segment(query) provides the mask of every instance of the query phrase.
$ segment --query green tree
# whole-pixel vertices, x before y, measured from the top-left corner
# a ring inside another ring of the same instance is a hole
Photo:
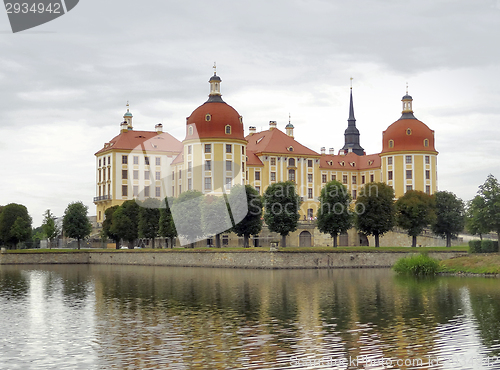
[[[13,203],[4,206],[0,216],[0,241],[10,248],[14,248],[18,243],[26,241],[31,238],[31,228],[32,220],[28,213],[27,209],[24,205]]]
[[[174,220],[176,229],[179,235],[183,236],[188,242],[191,248],[194,248],[194,242],[201,239],[204,235],[202,226],[201,207],[202,198],[203,194],[196,190],[189,190],[182,193],[175,200],[172,207],[172,213]]]
[[[435,220],[434,203],[434,199],[432,196],[420,191],[410,190],[397,200],[395,204],[396,212],[396,221],[397,225],[407,231],[408,235],[412,237],[412,247],[416,247],[417,241],[417,236],[422,233],[425,227],[432,224]]]
[[[152,248],[155,249],[155,239],[158,235],[159,228],[160,208],[160,200],[153,198],[147,198],[145,201],[140,203],[138,231],[139,231],[139,237],[148,239],[152,240]]]
[[[330,234],[333,239],[333,246],[337,248],[337,238],[338,234],[344,233],[352,226],[353,218],[349,206],[350,208],[351,197],[346,187],[337,181],[331,181],[324,186],[319,197],[320,205],[317,214],[317,228],[323,233]]]
[[[33,247],[35,248],[39,248],[41,240],[47,239],[47,237],[43,230],[42,226],[37,227],[32,230],[32,235]]]
[[[294,183],[289,181],[272,184],[267,188],[264,194],[264,205],[265,209],[264,220],[268,226],[269,230],[280,234],[282,238],[282,246],[286,248],[286,236],[297,229],[297,224],[300,216],[299,211],[301,203],[300,197],[296,192],[296,187]]]
[[[248,211],[243,219],[238,223],[233,226],[232,230],[236,235],[244,237],[244,246],[245,248],[249,247],[249,237],[252,235],[258,235],[262,229],[262,210],[263,206],[262,202],[262,198],[257,190],[250,185],[245,185],[246,198]],[[229,204],[233,205],[235,204],[239,204],[242,192],[238,188],[243,186],[241,185],[235,185],[232,189],[229,195]],[[234,197],[238,197],[238,199],[234,199]]]
[[[104,236],[109,238],[115,242],[115,248],[119,250],[119,241],[120,239],[118,235],[112,232],[111,231],[112,226],[113,222],[113,217],[114,213],[119,207],[119,205],[115,205],[106,209],[104,213],[105,218],[103,222],[103,226],[102,233]]]
[[[63,218],[63,229],[67,237],[73,238],[77,239],[78,243],[78,249],[80,249],[80,241],[90,235],[92,228],[91,224],[87,216],[88,211],[88,207],[80,201],[78,202],[74,202],[69,204],[66,209]]]
[[[177,237],[177,233],[173,219],[170,207],[174,200],[173,199],[165,198],[164,203],[160,209],[159,228],[159,235],[167,239],[170,239],[170,247],[173,248],[174,244],[174,238]]]
[[[368,235],[374,235],[375,239],[375,247],[379,247],[379,237],[392,229],[394,225],[395,219],[394,192],[392,188],[384,183],[378,183],[374,182],[366,184],[361,190],[355,204],[356,222],[357,228],[362,232]]]
[[[435,223],[432,226],[432,230],[435,234],[447,239],[446,240],[446,247],[451,247],[451,239],[456,238],[459,232],[463,231],[465,222],[465,214],[463,201],[454,194],[446,191],[439,191],[434,194],[435,201],[436,219]]]
[[[484,184],[479,187],[478,193],[483,199],[485,208],[484,209],[484,221],[486,225],[485,228],[489,231],[493,231],[497,233],[497,238],[500,242],[500,185],[498,181],[494,176],[490,174],[487,178]]]
[[[111,233],[116,235],[118,238],[128,242],[128,249],[134,249],[134,241],[138,238],[139,206],[135,200],[128,200],[118,207],[118,208],[113,214],[112,224],[110,230]]]
[[[466,209],[466,222],[465,220],[466,230],[472,235],[478,235],[482,241],[482,236],[490,231],[488,227],[487,212],[484,198],[477,194],[472,200],[468,201]]]
[[[202,224],[204,235],[209,236],[214,235],[217,249],[221,247],[220,234],[225,231],[230,230],[232,225],[224,197],[219,197],[210,195],[205,197],[201,205],[202,219]]]
[[[52,240],[59,235],[60,231],[56,223],[56,218],[50,211],[50,209],[47,209],[44,214],[44,219],[42,224],[42,228],[45,235],[48,240],[49,248],[50,249],[52,245]]]

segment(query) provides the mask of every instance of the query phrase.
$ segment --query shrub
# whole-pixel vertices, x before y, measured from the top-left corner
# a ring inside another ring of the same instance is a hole
[[[499,251],[498,245],[498,241],[487,240],[483,240],[481,243],[481,253],[494,253]]]
[[[420,276],[431,275],[435,275],[439,270],[439,261],[430,257],[427,254],[423,253],[421,254],[403,258],[399,260],[394,264],[393,269],[395,271],[399,274],[406,275]]]
[[[469,243],[469,253],[481,253],[481,240],[470,240]]]

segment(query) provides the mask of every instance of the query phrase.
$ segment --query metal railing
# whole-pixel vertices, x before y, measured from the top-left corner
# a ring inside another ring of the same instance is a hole
[[[102,196],[94,197],[93,200],[93,202],[97,202],[107,200],[111,200],[111,196],[109,195],[104,195]]]

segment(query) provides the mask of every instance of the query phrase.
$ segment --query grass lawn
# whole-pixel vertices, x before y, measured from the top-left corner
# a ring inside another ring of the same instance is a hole
[[[471,254],[467,256],[454,258],[452,259],[441,261],[441,272],[458,273],[494,274],[500,274],[500,254],[496,253],[489,254]]]

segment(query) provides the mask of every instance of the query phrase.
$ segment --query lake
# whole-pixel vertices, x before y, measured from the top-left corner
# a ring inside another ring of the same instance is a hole
[[[400,278],[388,269],[284,270],[217,269],[139,266],[77,265],[4,266],[0,267],[0,369],[307,369],[500,369],[500,280],[493,278],[440,277],[432,279]]]

